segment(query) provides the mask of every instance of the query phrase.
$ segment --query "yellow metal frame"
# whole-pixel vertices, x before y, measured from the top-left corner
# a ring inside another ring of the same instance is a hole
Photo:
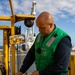
[[[69,74],[70,75],[75,75],[75,55],[71,55],[69,66],[70,67]]]
[[[26,19],[24,18],[30,18],[35,19],[37,17],[33,15],[31,15],[27,14],[29,15],[21,14],[14,14],[12,3],[12,0],[9,0],[9,2],[11,10],[12,16],[0,16],[0,20],[5,21],[11,21],[11,24],[12,25],[8,26],[3,25],[5,26],[0,26],[0,30],[3,30],[4,40],[3,38],[4,42],[3,40],[4,44],[3,42],[4,50],[3,48],[4,54],[4,60],[6,72],[6,75],[9,75],[8,70],[9,72],[9,68],[8,65],[9,67],[8,61],[9,63],[9,50],[8,45],[9,47],[8,42],[7,30],[10,29],[11,31],[11,35],[15,35],[15,31],[14,26],[15,23],[21,21]],[[15,47],[13,43],[11,50],[12,48],[12,75],[15,75]]]
[[[9,75],[9,54],[8,41],[8,35],[6,34],[8,34],[7,30],[4,29],[3,34],[4,36],[3,41],[4,39],[3,44],[4,50],[3,51],[4,55],[3,59],[4,57],[4,65],[5,63],[4,67],[5,65],[6,75]]]
[[[11,29],[11,26],[7,26],[3,25],[1,26],[0,24],[0,30],[6,30]]]

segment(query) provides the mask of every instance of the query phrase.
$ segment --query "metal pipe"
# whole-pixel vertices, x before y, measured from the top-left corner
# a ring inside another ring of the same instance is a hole
[[[33,1],[32,3],[32,7],[31,10],[32,8],[31,13],[32,15],[36,15],[35,9],[36,1]]]
[[[13,7],[12,4],[12,0],[9,0],[11,11],[12,15],[14,15]]]

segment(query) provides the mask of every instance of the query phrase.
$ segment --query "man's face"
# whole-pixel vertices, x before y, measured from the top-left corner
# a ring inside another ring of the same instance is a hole
[[[40,22],[37,26],[39,30],[40,33],[44,36],[46,36],[50,34],[50,24],[46,23],[42,25],[42,22],[40,25]]]

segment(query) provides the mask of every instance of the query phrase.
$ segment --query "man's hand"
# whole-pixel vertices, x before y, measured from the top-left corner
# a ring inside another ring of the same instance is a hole
[[[23,73],[22,72],[18,72],[14,75],[23,75]]]
[[[32,72],[32,74],[30,75],[39,75],[39,71],[36,71]]]

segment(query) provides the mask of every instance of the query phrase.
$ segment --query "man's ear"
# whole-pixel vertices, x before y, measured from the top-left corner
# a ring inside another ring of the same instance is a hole
[[[52,28],[52,24],[50,22],[50,28]]]

